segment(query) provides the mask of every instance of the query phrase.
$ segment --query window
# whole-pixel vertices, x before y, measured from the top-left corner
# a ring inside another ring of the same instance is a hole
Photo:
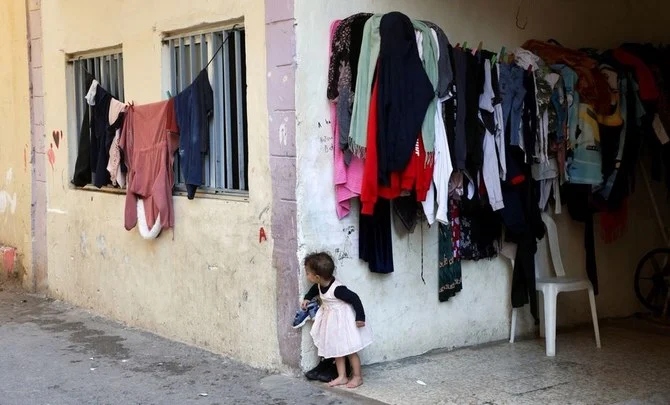
[[[84,99],[89,89],[85,86],[87,72],[91,74],[111,95],[122,102],[124,98],[123,57],[119,48],[107,51],[101,51],[71,56],[68,64],[68,84],[67,88],[68,98],[69,129],[70,139],[75,138],[77,142],[69,142],[70,170],[70,177],[72,176],[77,155],[80,135],[80,128],[86,107]]]
[[[197,190],[206,193],[248,193],[248,146],[245,50],[245,32],[240,28],[208,31],[199,33],[169,37],[164,40],[164,45],[169,56],[169,83],[164,84],[173,96],[189,86],[203,68],[207,67],[210,81],[214,95],[214,108],[210,126],[210,138],[209,153],[203,158],[203,186]],[[176,189],[181,191],[185,190],[180,167],[179,156],[177,153],[175,168]]]

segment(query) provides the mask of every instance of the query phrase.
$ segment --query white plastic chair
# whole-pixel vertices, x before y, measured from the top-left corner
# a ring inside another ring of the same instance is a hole
[[[556,276],[548,276],[548,271],[542,271],[544,266],[537,262],[537,253],[535,258],[536,268],[536,290],[542,293],[544,304],[543,311],[540,311],[540,333],[545,336],[546,346],[546,356],[555,356],[556,348],[555,344],[556,332],[557,295],[562,292],[567,292],[587,290],[588,291],[597,349],[601,346],[594,291],[591,282],[585,278],[578,278],[566,277],[561,257],[556,224],[552,218],[546,213],[542,213],[542,219],[547,231],[545,238],[549,240],[549,252]],[[516,245],[505,243],[500,254],[510,258],[513,267],[516,253]],[[513,308],[512,315],[510,337],[510,343],[514,343],[518,309]]]

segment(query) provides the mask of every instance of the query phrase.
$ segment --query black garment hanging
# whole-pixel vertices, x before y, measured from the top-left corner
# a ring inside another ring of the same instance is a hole
[[[483,93],[485,81],[485,71],[484,58],[481,51],[474,55],[470,52],[466,52],[467,66],[466,76],[468,81],[465,98],[466,105],[465,118],[466,140],[467,147],[466,168],[471,176],[476,176],[478,172],[482,169],[484,156],[483,149],[483,142],[486,130],[483,123],[479,118],[480,109],[479,104],[480,95]]]
[[[351,23],[350,37],[348,38],[349,42],[349,50],[348,59],[351,71],[352,80],[351,83],[351,87],[352,93],[355,93],[359,59],[361,50],[362,40],[364,32],[364,27],[366,23],[373,14],[359,14]],[[343,55],[344,60],[346,61],[347,55]]]
[[[180,132],[179,143],[180,168],[186,185],[188,199],[194,199],[197,188],[203,184],[203,166],[204,158],[209,151],[210,138],[209,125],[213,109],[213,92],[209,80],[207,70],[202,70],[189,86],[174,97],[175,111]]]
[[[86,99],[79,100],[82,105],[82,110],[84,113],[80,127],[78,150],[77,158],[75,164],[74,174],[71,183],[77,187],[83,187],[92,183],[91,146],[92,126],[89,111],[89,106]],[[86,72],[83,76],[81,83],[84,89],[89,89],[93,82],[94,78],[92,75]]]
[[[455,134],[453,144],[455,158],[453,167],[457,170],[466,170],[466,160],[468,155],[467,144],[467,134],[466,127],[468,86],[475,85],[469,80],[468,71],[468,59],[467,52],[461,48],[453,48],[453,56],[456,81],[455,128]]]
[[[109,148],[114,136],[114,131],[110,131],[109,114],[110,104],[113,96],[98,84],[94,100],[95,102],[91,109],[92,113],[92,120],[93,134],[91,146],[92,167],[94,171],[94,176],[93,183],[98,189],[111,183],[111,179],[107,167],[109,160]]]
[[[391,227],[391,209],[389,200],[382,199],[378,199],[375,205],[373,215],[359,215],[359,258],[367,263],[371,272],[378,273],[391,273],[394,271]]]
[[[525,96],[522,113],[524,148],[526,152],[526,159],[525,161],[529,163],[533,161],[533,156],[535,149],[536,134],[538,133],[538,120],[534,73],[527,70],[524,73],[524,87],[526,91]]]
[[[392,201],[393,210],[397,218],[401,221],[408,233],[413,233],[419,218],[418,213],[420,205],[417,201],[416,193],[413,191],[407,196],[403,196],[396,198]]]
[[[572,219],[585,224],[584,239],[584,246],[586,254],[585,263],[587,275],[593,286],[595,295],[599,294],[598,283],[597,265],[595,251],[594,216],[594,211],[592,205],[592,189],[591,185],[575,184],[566,184],[562,190],[563,199],[567,202],[568,210]]]
[[[508,143],[507,148],[508,180],[501,184],[505,207],[500,211],[506,230],[505,236],[507,241],[517,244],[517,249],[512,279],[511,303],[514,308],[519,308],[530,302],[530,310],[536,322],[539,322],[535,277],[535,264],[534,257],[537,250],[537,241],[544,236],[545,230],[537,202],[539,197],[536,188],[536,183],[531,180],[530,166],[523,164],[525,157],[523,151],[516,147],[511,147]],[[524,176],[525,180],[517,184],[512,184],[511,180],[519,177]]]
[[[407,16],[398,12],[392,12],[383,16],[380,23],[380,37],[381,35],[378,75],[379,90],[378,99],[378,132],[377,137],[378,159],[378,178],[381,186],[390,186],[390,173],[403,170],[407,165],[415,147],[429,105],[435,97],[435,92],[419,56],[413,24]]]
[[[460,256],[462,260],[470,260],[475,261],[492,258],[497,255],[496,245],[499,240],[502,233],[502,223],[499,215],[493,211],[488,202],[481,198],[477,189],[475,181],[476,192],[472,199],[467,199],[465,195],[461,197],[459,210],[460,214]],[[464,181],[464,188],[467,189],[468,185]],[[466,175],[465,180],[470,181]]]

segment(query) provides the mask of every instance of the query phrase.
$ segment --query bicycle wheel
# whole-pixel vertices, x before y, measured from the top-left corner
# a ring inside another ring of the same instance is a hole
[[[670,278],[670,248],[658,248],[650,251],[642,257],[637,266],[635,274],[634,286],[636,295],[640,302],[647,308],[655,313],[662,313],[668,292],[668,281]]]

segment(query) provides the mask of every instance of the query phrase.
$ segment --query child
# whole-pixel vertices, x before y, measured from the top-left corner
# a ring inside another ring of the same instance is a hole
[[[369,329],[365,327],[365,316],[364,309],[358,295],[348,289],[333,277],[334,263],[330,255],[322,252],[308,255],[304,260],[305,271],[307,279],[314,284],[306,295],[301,305],[304,309],[318,293],[321,300],[321,306],[317,312],[311,332],[315,344],[318,350],[318,355],[325,358],[335,358],[338,376],[328,384],[332,387],[345,385],[349,388],[356,388],[362,384],[360,359],[357,353],[373,342]],[[347,379],[345,364],[345,356],[350,360],[352,371],[351,379]]]

